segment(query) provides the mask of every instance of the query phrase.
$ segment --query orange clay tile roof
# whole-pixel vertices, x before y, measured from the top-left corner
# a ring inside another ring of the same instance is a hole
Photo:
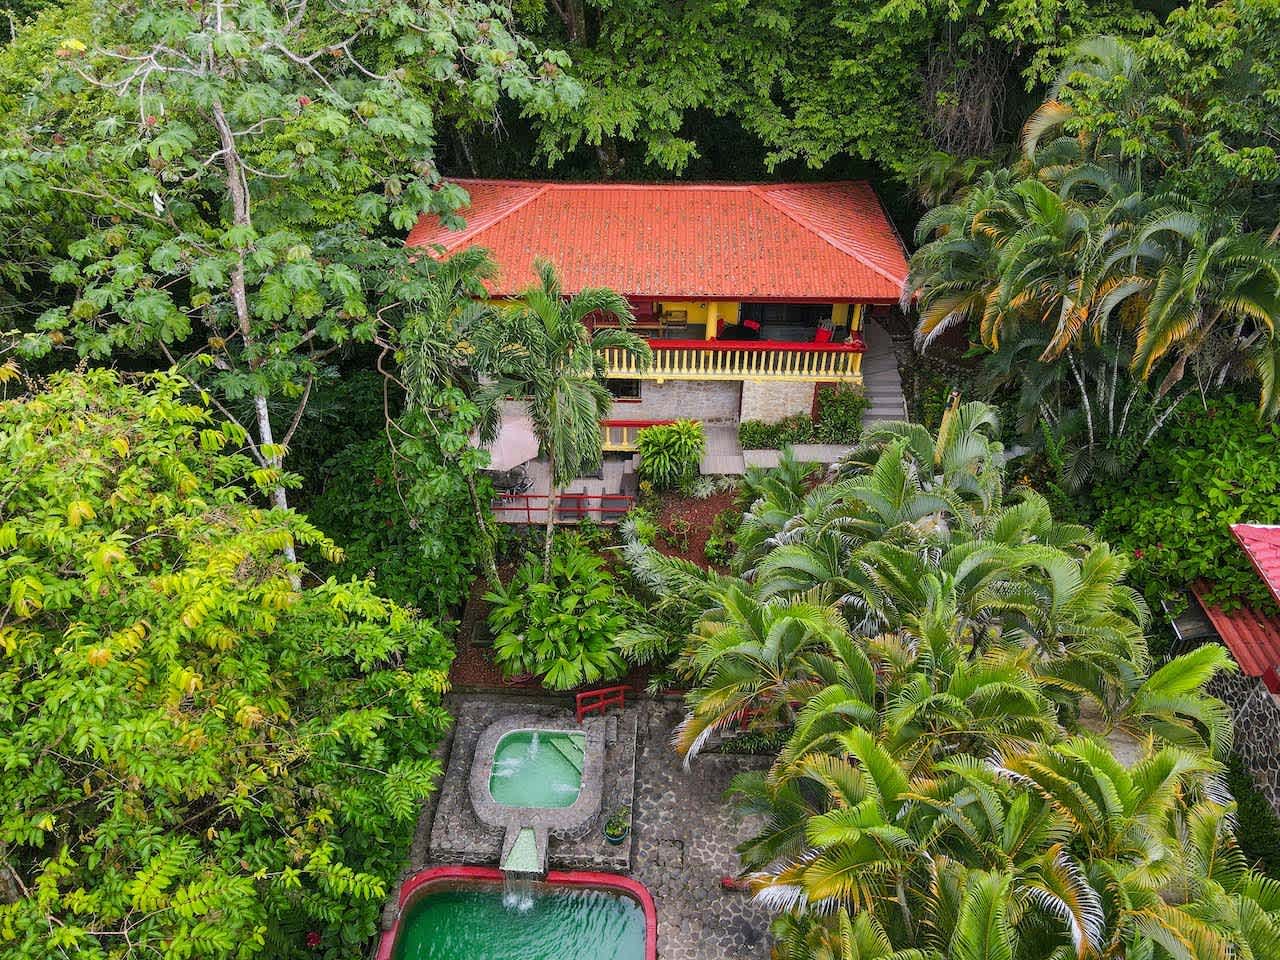
[[[470,193],[471,204],[460,212],[467,224],[461,231],[447,229],[436,216],[425,214],[407,237],[408,246],[442,247],[445,253],[474,244],[489,249],[500,269],[489,290],[496,297],[514,294],[534,281],[532,262],[540,256],[558,267],[565,290],[572,293],[586,286],[607,286],[633,298],[802,300],[889,303],[898,301],[908,271],[902,244],[871,187],[865,182],[769,184],[587,184],[462,179],[455,181]]]

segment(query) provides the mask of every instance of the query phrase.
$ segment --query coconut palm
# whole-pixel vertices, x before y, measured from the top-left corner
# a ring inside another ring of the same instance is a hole
[[[483,389],[489,405],[495,408],[504,397],[516,397],[525,401],[551,475],[545,528],[544,573],[549,576],[554,526],[560,486],[572,479],[598,469],[603,455],[600,421],[608,416],[613,400],[606,386],[606,350],[628,355],[641,369],[650,361],[649,345],[626,329],[634,319],[626,299],[606,288],[585,288],[573,296],[566,296],[554,267],[545,261],[536,262],[539,282],[525,290],[508,308],[499,312],[499,321],[479,339],[476,349],[495,378]],[[613,316],[619,327],[589,330],[585,322],[593,315]]]

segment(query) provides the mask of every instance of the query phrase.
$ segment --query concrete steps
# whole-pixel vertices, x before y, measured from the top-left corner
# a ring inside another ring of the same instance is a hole
[[[867,320],[863,332],[863,338],[867,348],[862,359],[862,370],[864,393],[870,402],[863,418],[864,426],[878,422],[907,420],[905,401],[892,338],[888,331],[873,320]]]
[[[561,737],[555,737],[548,740],[549,744],[581,774],[585,757],[585,749],[572,739]]]

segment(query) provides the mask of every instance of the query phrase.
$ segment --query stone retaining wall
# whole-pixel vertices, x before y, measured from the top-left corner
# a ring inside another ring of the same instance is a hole
[[[1224,701],[1232,710],[1235,725],[1234,750],[1251,772],[1255,783],[1276,812],[1280,816],[1280,708],[1260,679],[1236,674],[1218,674],[1207,686],[1208,692]]]
[[[742,387],[741,420],[758,420],[773,424],[794,414],[808,414],[812,411],[815,389],[815,382],[802,382],[744,381]]]
[[[672,419],[689,418],[708,423],[737,423],[742,385],[734,381],[685,381],[669,380],[661,383],[651,380],[642,380],[640,401],[616,401],[609,416],[614,419]]]

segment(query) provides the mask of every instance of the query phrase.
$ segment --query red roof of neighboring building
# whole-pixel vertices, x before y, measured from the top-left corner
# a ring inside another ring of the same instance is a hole
[[[424,214],[408,236],[408,246],[441,246],[447,252],[475,244],[491,251],[501,271],[489,290],[496,296],[513,295],[534,281],[533,262],[538,256],[555,263],[568,293],[589,286],[606,286],[632,297],[680,299],[773,299],[893,303],[899,299],[908,271],[902,244],[871,187],[865,182],[769,184],[586,184],[462,179],[455,181],[470,193],[471,205],[460,212],[467,224],[462,231],[447,229],[435,215]]]
[[[1253,565],[1276,599],[1280,604],[1280,526],[1272,525],[1242,524],[1233,524],[1230,531],[1249,557]]]
[[[1241,607],[1229,612],[1205,600],[1206,584],[1192,584],[1192,590],[1207,616],[1245,675],[1256,677],[1262,677],[1280,664],[1280,618],[1264,614],[1250,607]]]
[[[1280,692],[1280,617],[1261,612],[1251,607],[1243,607],[1227,612],[1205,600],[1205,584],[1193,584],[1192,589],[1203,609],[1244,674],[1262,678],[1271,692]],[[1245,524],[1233,524],[1231,531],[1276,599],[1280,604],[1280,526]]]

